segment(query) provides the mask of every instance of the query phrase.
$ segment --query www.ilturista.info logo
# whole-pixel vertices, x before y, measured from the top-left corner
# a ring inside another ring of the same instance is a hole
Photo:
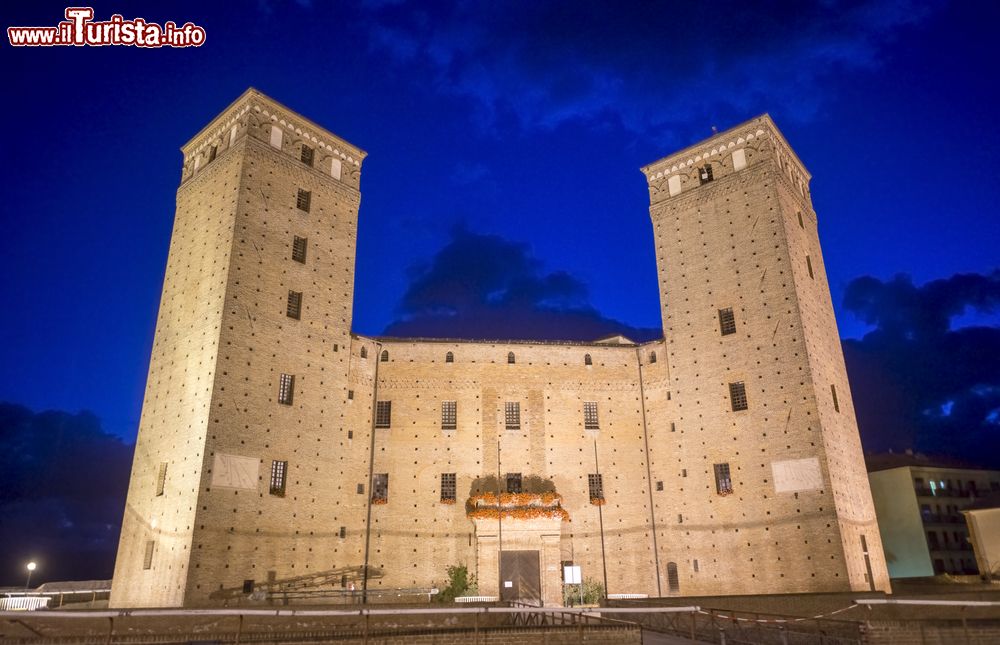
[[[108,21],[93,21],[94,11],[92,7],[69,7],[65,9],[65,21],[61,21],[54,27],[7,27],[9,43],[14,46],[99,46],[112,45],[135,46],[147,48],[172,47],[196,47],[204,44],[206,37],[205,29],[188,21],[182,27],[170,20],[161,25],[138,18],[127,20],[115,13]]]

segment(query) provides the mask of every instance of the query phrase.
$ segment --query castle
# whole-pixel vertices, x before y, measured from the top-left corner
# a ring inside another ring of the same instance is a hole
[[[112,607],[215,605],[268,589],[426,589],[444,582],[446,566],[465,563],[478,578],[479,594],[562,604],[564,566],[604,585],[608,594],[689,595],[882,590],[890,589],[809,192],[810,176],[767,114],[645,166],[659,277],[663,339],[639,345],[619,335],[590,343],[378,338],[351,333],[351,322],[362,150],[251,88],[186,144],[173,229],[111,595]]]

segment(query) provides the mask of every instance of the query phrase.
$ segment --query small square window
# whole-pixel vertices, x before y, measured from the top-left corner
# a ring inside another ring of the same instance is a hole
[[[441,426],[442,430],[455,430],[457,427],[457,402],[453,401],[442,401],[441,408]]]
[[[838,397],[835,385],[831,383],[831,390],[832,400],[834,407],[835,411],[839,413],[840,409]]]
[[[313,166],[314,158],[314,149],[306,145],[303,145],[301,150],[300,157],[301,162],[307,164],[305,165]]]
[[[299,188],[297,192],[296,204],[297,208],[305,212],[309,212],[311,204],[311,192]]]
[[[520,417],[520,406],[519,402],[505,402],[505,428],[508,430],[518,430],[521,428]]]
[[[603,476],[600,474],[588,474],[588,486],[591,503],[599,503],[604,501],[603,480]]]
[[[307,238],[296,236],[293,237],[292,257],[293,260],[300,263],[305,263],[306,259],[307,243]]]
[[[270,494],[274,496],[283,497],[285,496],[287,461],[282,461],[274,460],[272,463],[270,483]]]
[[[721,335],[725,336],[736,333],[736,326],[734,313],[732,308],[718,309],[719,320]]]
[[[156,496],[161,496],[164,494],[166,473],[168,464],[162,461],[159,465],[156,484]]]
[[[294,389],[294,375],[288,374],[280,374],[278,402],[285,405],[291,405],[293,401]]]
[[[143,564],[143,570],[150,570],[152,567],[152,563],[155,545],[155,542],[151,540],[145,542],[145,548]]]
[[[711,165],[705,165],[699,169],[699,174],[700,184],[705,184],[713,180],[713,173]]]
[[[656,491],[662,491],[664,490],[664,486],[662,481],[657,481],[656,484]]]
[[[811,261],[811,257],[807,255],[806,258],[806,262],[807,266],[808,274],[811,279],[814,279],[814,273]]]
[[[730,467],[728,463],[714,464],[714,471],[717,494],[722,495],[730,495],[733,491],[733,487],[730,472]]]
[[[506,473],[506,493],[522,493],[522,477],[521,473]]]
[[[341,539],[346,538],[346,528],[345,526],[341,526],[339,530],[339,536]]]
[[[748,409],[748,404],[745,386],[746,385],[742,382],[729,383],[729,390],[731,402],[732,411],[742,411]]]
[[[356,493],[359,494],[364,494],[364,486],[362,483],[358,483],[356,489]]]
[[[286,309],[286,314],[289,318],[300,319],[302,303],[302,292],[289,291]]]
[[[378,473],[373,475],[372,488],[372,502],[376,504],[385,504],[388,500],[389,475],[386,473]]]
[[[441,473],[441,489],[440,496],[441,502],[447,503],[456,501],[456,494],[457,482],[456,473]]]
[[[377,401],[376,406],[376,411],[375,428],[389,428],[391,424],[391,401]]]

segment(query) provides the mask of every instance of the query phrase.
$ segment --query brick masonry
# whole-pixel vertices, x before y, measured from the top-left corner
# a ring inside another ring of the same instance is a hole
[[[560,602],[560,563],[570,560],[611,592],[657,595],[738,594],[889,589],[808,188],[808,175],[766,114],[647,167],[666,341],[571,343],[368,338],[350,332],[362,151],[256,91],[250,89],[183,148],[184,167],[111,599],[111,606],[195,606],[225,603],[250,579],[258,586],[297,578],[321,586],[361,585],[366,553],[372,590],[441,586],[447,565],[464,563],[478,576],[481,594],[496,594],[500,586],[495,546],[502,531],[505,548],[537,549],[546,604]],[[471,521],[464,508],[474,482],[499,472],[541,477],[556,487],[570,521]],[[371,475],[388,474],[387,503],[371,504]],[[714,465],[729,463],[733,494],[718,495]],[[441,501],[441,473],[456,474],[457,503]],[[749,409],[732,411],[729,383],[743,382]],[[270,494],[274,461],[287,463],[283,495]],[[602,475],[605,505],[592,505],[587,475]],[[392,402],[389,427],[374,427],[375,401]],[[506,429],[504,413],[506,402],[520,403],[521,428]],[[280,375],[295,375],[291,405],[278,402]],[[719,309],[733,308],[737,333],[720,335]],[[442,428],[442,401],[456,402],[456,429]],[[286,316],[289,291],[303,293],[300,318]],[[305,263],[291,259],[294,237],[308,240]],[[583,407],[596,402],[599,428],[585,428]],[[303,145],[314,150],[312,166],[300,160]],[[699,173],[710,164],[714,179],[702,186]],[[303,209],[299,191],[309,191],[308,212]]]

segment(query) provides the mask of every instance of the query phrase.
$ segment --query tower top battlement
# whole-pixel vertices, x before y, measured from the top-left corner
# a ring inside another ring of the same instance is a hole
[[[349,164],[358,167],[367,155],[365,151],[273,99],[251,86],[181,147],[186,162],[189,157],[200,153],[225,135],[227,130],[248,114],[254,114],[262,126],[268,121],[279,126],[288,134],[307,141],[314,146],[341,157]]]
[[[782,157],[793,165],[795,170],[807,184],[811,175],[789,144],[768,113],[760,115],[644,166],[640,169],[646,177],[648,183],[652,184],[670,175],[710,159],[715,156],[724,154],[744,145],[762,139],[770,139],[780,151]]]

